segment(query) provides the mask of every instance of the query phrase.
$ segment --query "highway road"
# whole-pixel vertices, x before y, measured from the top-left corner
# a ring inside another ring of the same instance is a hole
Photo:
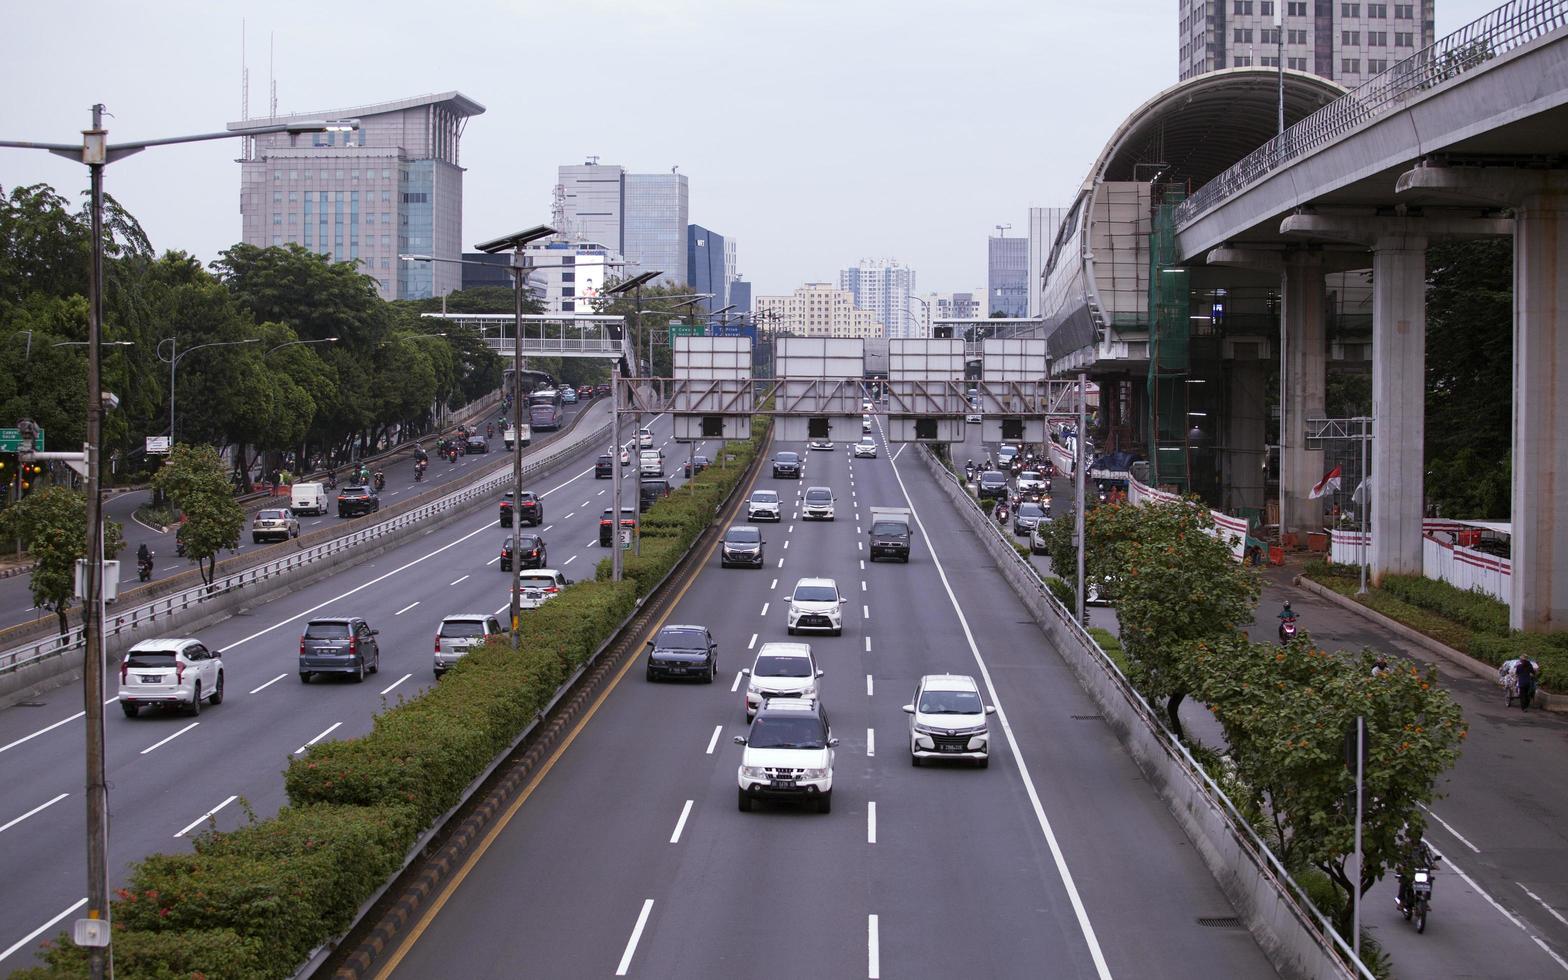
[[[443,616],[461,612],[496,613],[507,605],[508,577],[498,569],[499,546],[510,532],[499,527],[495,501],[452,523],[232,617],[197,634],[222,653],[226,674],[226,700],[195,717],[147,712],[132,720],[110,703],[107,718],[107,769],[110,788],[112,886],[121,885],[128,862],[150,853],[182,850],[203,827],[234,828],[246,820],[246,809],[268,816],[286,802],[280,774],[288,758],[320,740],[355,736],[367,732],[377,711],[432,684],[433,637]],[[85,890],[82,724],[79,687],[67,686],[0,713],[0,882],[0,973],[27,964],[34,944],[66,926]],[[530,481],[546,504],[542,530],[551,565],[571,578],[589,578],[608,551],[598,546],[598,520],[610,499],[610,480],[595,480],[592,467],[597,450],[590,448],[575,463]],[[380,631],[381,670],[361,684],[328,679],[301,685],[296,668],[299,635],[310,616],[361,615]],[[687,449],[672,442],[669,419],[659,417],[652,426],[668,457],[667,471],[675,484]]]
[[[143,490],[115,494],[106,500],[105,515],[121,524],[127,547],[119,554],[122,591],[137,587],[135,556],[139,545],[146,542],[155,553],[153,581],[195,568],[194,563],[176,555],[174,527],[165,532],[135,520],[134,511],[148,503],[151,491]],[[380,496],[384,507],[435,488],[460,485],[478,469],[495,463],[504,454],[504,445],[498,437],[492,440],[492,452],[481,455],[460,455],[455,465],[435,458],[433,451],[424,481],[415,482],[413,459],[400,459],[385,468],[386,487]],[[27,573],[0,580],[0,629],[38,620],[55,621],[55,613],[34,607]],[[353,520],[338,519],[334,508],[324,515],[300,517],[302,534],[336,524],[347,527]],[[253,544],[249,535],[249,517],[258,506],[250,504],[239,547],[222,557],[272,546],[275,542]],[[602,406],[602,400],[565,407],[569,418],[591,406]],[[543,445],[551,434],[540,432],[533,445]],[[287,498],[278,496],[275,506],[288,506]],[[434,439],[425,439],[426,448],[433,447]],[[74,610],[71,617],[73,626],[77,621]],[[336,498],[329,491],[329,501]]]
[[[510,816],[387,960],[381,976],[556,976],[1261,977],[1275,974],[1244,928],[1200,924],[1235,914],[1190,844],[930,478],[915,460],[852,460],[844,447],[809,454],[802,481],[758,479],[791,499],[807,485],[829,485],[837,495],[837,521],[804,523],[794,514],[767,528],[765,568],[721,570],[713,553],[666,621],[708,625],[721,643],[719,684],[648,683],[633,659]],[[832,814],[772,804],[744,814],[736,809],[737,736],[745,732],[740,671],[760,642],[786,639],[786,600],[798,577],[826,575],[849,597],[843,636],[808,638],[825,671],[822,699],[838,738]],[[995,715],[991,767],[910,766],[904,712],[920,675],[945,671],[980,675]],[[912,505],[921,522],[911,564],[867,563],[863,544],[870,505]]]

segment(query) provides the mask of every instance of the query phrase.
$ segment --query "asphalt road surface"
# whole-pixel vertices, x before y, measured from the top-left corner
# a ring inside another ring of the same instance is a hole
[[[498,526],[498,496],[470,515],[226,620],[197,634],[224,657],[226,695],[222,706],[206,707],[198,718],[146,710],[132,720],[111,703],[107,710],[107,761],[111,814],[111,887],[121,886],[128,863],[149,853],[179,851],[206,825],[228,830],[245,823],[247,808],[264,817],[286,803],[280,774],[288,759],[318,740],[353,737],[368,732],[376,712],[433,684],[433,638],[442,617],[459,612],[496,613],[507,606],[509,577],[498,569],[499,547],[511,532]],[[0,973],[26,965],[37,942],[68,926],[85,889],[81,694],[78,686],[66,686],[0,714],[0,934]],[[593,577],[596,562],[610,553],[598,545],[599,514],[610,503],[610,481],[593,478],[594,448],[574,463],[537,477],[528,486],[545,500],[542,531],[551,565],[573,580]],[[359,614],[380,632],[381,669],[362,683],[328,678],[302,685],[296,667],[299,634],[310,617]],[[651,425],[666,455],[671,482],[678,485],[687,447],[672,443],[669,419],[660,417]],[[119,677],[111,672],[108,693],[115,693]],[[622,485],[633,503],[636,483]]]
[[[758,479],[791,499],[808,485],[831,485],[837,497],[837,520],[807,524],[794,513],[767,529],[765,568],[721,570],[713,553],[667,621],[707,624],[721,643],[719,684],[648,683],[634,659],[482,852],[438,898],[388,961],[382,976],[551,976],[1264,977],[1274,972],[1245,929],[1205,927],[1198,919],[1235,914],[1188,841],[928,476],[915,461],[852,460],[844,446],[810,454],[801,480]],[[739,674],[759,643],[786,638],[787,598],[798,577],[833,576],[847,598],[844,635],[808,637],[825,672],[822,700],[838,737],[832,814],[767,803],[747,814],[736,808],[736,770],[741,750],[730,738],[746,731]],[[977,675],[996,707],[991,768],[909,765],[905,704],[922,674],[947,671]],[[871,505],[912,505],[922,522],[909,565],[865,562],[865,520]]]

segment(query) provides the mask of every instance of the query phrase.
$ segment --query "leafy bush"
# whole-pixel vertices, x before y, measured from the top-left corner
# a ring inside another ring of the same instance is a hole
[[[1089,627],[1087,631],[1105,653],[1125,675],[1128,668],[1126,656],[1119,639],[1107,630],[1099,627]],[[1053,579],[1058,582],[1063,580]]]
[[[1498,635],[1506,635],[1509,630],[1509,612],[1506,604],[1482,592],[1461,590],[1449,583],[1420,576],[1390,575],[1384,578],[1381,588],[1406,602],[1438,613],[1473,630]]]
[[[259,954],[260,940],[244,937],[229,929],[171,929],[159,931],[128,929],[116,919],[113,925],[113,957],[117,975],[144,980],[186,980],[203,976],[231,978],[235,980],[271,980],[279,972],[265,967]],[[76,946],[61,932],[59,942],[51,944],[44,954],[45,965],[10,973],[11,980],[56,980],[63,977],[88,977],[88,949]]]
[[[1076,608],[1076,592],[1072,584],[1062,578],[1053,575],[1046,579],[1046,586],[1054,597],[1067,609],[1072,610]]]

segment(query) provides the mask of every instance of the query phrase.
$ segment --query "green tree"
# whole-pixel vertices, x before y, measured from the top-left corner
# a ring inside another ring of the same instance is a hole
[[[1255,801],[1272,824],[1275,848],[1288,868],[1317,867],[1335,884],[1345,899],[1334,912],[1341,935],[1350,935],[1349,895],[1367,891],[1425,830],[1424,805],[1438,798],[1437,780],[1453,766],[1466,731],[1458,706],[1439,685],[1435,671],[1405,664],[1374,674],[1374,653],[1330,653],[1314,648],[1308,637],[1299,637],[1287,647],[1248,642],[1244,636],[1235,634],[1195,644],[1189,662],[1194,695],[1207,702],[1223,727],[1238,778],[1256,793]],[[1365,719],[1367,752],[1362,837],[1365,860],[1358,882],[1352,882],[1347,866],[1354,844],[1354,770],[1347,762],[1347,738],[1358,715]]]
[[[237,548],[244,521],[244,511],[234,499],[225,474],[224,465],[216,450],[210,445],[176,444],[172,449],[167,464],[156,473],[152,483],[182,511],[184,522],[179,532],[187,555],[198,563],[204,582],[210,586],[214,579],[217,556],[221,550]]]
[[[51,486],[33,492],[0,512],[0,536],[15,537],[24,542],[35,564],[30,581],[32,597],[36,606],[56,612],[61,635],[69,629],[67,614],[75,589],[75,563],[86,556],[86,495],[62,486]],[[104,558],[113,559],[123,548],[122,527],[116,522],[105,519],[104,524]]]

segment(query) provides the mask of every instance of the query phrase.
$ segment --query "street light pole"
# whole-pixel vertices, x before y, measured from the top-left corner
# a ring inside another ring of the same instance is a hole
[[[176,370],[178,362],[191,353],[204,348],[260,343],[259,338],[248,338],[235,341],[213,342],[188,347],[183,351],[178,351],[176,336],[160,340],[155,352],[159,359],[163,359],[162,347],[165,342],[170,343],[170,355],[168,359],[170,367],[169,400],[170,404],[169,415],[169,436],[171,449],[175,440],[175,392]],[[302,340],[292,343],[308,343]]]

